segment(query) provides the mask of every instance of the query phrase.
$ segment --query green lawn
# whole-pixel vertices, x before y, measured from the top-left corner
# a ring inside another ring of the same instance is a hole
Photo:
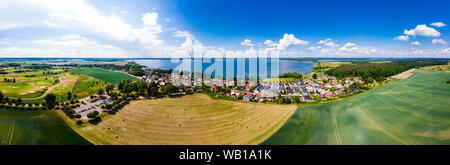
[[[82,74],[90,76],[107,82],[115,84],[118,84],[124,79],[136,80],[136,78],[124,73],[116,72],[102,69],[96,68],[90,68],[84,67],[82,68],[76,68],[72,69],[73,72]]]
[[[450,144],[450,85],[445,84],[445,81],[450,79],[450,72],[441,72],[418,70],[407,79],[395,81],[384,86],[349,99],[333,103],[307,106],[299,106],[295,114],[289,119],[285,125],[262,144],[377,144]]]
[[[63,119],[59,117],[57,113],[53,111],[34,111],[16,110],[0,108],[0,145],[82,145],[91,144],[70,128]]]

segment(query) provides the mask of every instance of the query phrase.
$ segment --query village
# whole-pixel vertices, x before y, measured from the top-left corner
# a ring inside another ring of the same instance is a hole
[[[185,89],[192,88],[194,92],[201,92],[208,93],[218,98],[224,96],[234,100],[241,100],[255,102],[273,102],[284,103],[319,102],[348,96],[360,92],[362,87],[368,85],[358,77],[347,77],[344,79],[338,79],[335,77],[324,74],[313,78],[296,79],[294,78],[272,78],[260,81],[256,83],[252,83],[248,81],[237,81],[236,79],[233,81],[229,81],[216,78],[205,80],[198,78],[193,81],[192,76],[175,75],[167,73],[163,74],[155,74],[149,70],[147,75],[143,76],[140,80],[149,83],[153,81],[154,82],[161,86],[171,83],[181,86],[181,91],[185,91]],[[204,86],[204,90],[197,88],[194,89],[195,86]],[[235,84],[243,84],[240,86]]]

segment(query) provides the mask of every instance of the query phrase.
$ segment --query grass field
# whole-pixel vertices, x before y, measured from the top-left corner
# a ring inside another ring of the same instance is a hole
[[[53,111],[25,111],[0,108],[0,145],[74,145],[91,144],[75,132]]]
[[[31,98],[38,97],[44,94],[43,89],[48,88],[56,84],[59,78],[63,76],[68,72],[64,73],[62,69],[58,69],[50,70],[57,74],[43,74],[43,71],[32,72],[12,73],[15,69],[9,68],[7,70],[11,72],[11,73],[5,75],[1,75],[0,80],[0,90],[4,95],[9,97],[26,98]],[[4,79],[15,79],[17,82],[5,82]]]
[[[274,105],[249,103],[220,100],[215,100],[204,94],[197,94],[180,97],[182,98],[169,98],[146,100],[133,101],[123,109],[114,115],[108,115],[102,118],[103,121],[96,125],[88,125],[78,126],[71,120],[66,119],[77,132],[84,137],[95,144],[166,144],[170,145],[175,144],[183,145],[200,144],[259,144],[280,128],[287,119],[294,113],[296,106],[292,105]]]
[[[293,116],[274,134],[262,144],[373,144],[397,144],[401,145],[418,144],[450,144],[450,85],[445,84],[445,81],[450,79],[450,72],[438,72],[422,70],[416,70],[413,75],[404,80],[398,80],[381,87],[352,98],[343,101],[332,103],[308,106],[299,106]]]
[[[81,68],[76,68],[72,69],[73,72],[90,76],[110,83],[117,84],[118,84],[124,79],[136,80],[136,78],[124,73],[116,72],[102,69],[96,68],[88,68],[85,67]]]
[[[72,93],[77,95],[77,98],[83,98],[91,95],[97,93],[100,88],[104,88],[106,85],[107,84],[103,81],[98,80],[92,77],[91,77],[84,75],[79,75],[79,76],[75,84],[72,89]]]

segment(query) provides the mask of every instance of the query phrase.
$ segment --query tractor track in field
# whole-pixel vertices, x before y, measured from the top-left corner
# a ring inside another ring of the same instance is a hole
[[[409,142],[406,140],[396,135],[385,130],[384,129],[384,128],[379,125],[364,112],[358,107],[357,106],[357,111],[361,113],[368,121],[374,125],[376,129],[380,130],[382,132],[386,135],[390,137],[403,144],[408,145],[414,145],[414,143]]]
[[[14,132],[15,124],[15,122],[13,121],[8,130],[7,136],[6,137],[3,143],[3,144],[7,145],[11,145],[12,140]]]
[[[334,114],[332,111],[332,120],[334,128],[334,132],[336,140],[337,145],[343,145],[339,132],[339,131],[336,119]]]

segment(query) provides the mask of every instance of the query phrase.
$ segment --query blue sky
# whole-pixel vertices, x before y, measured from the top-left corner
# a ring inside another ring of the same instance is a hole
[[[117,0],[72,0],[61,2],[54,0],[33,1],[29,0],[5,0],[0,3],[0,57],[160,57],[185,56],[192,53],[194,46],[200,45],[209,55],[231,54],[235,56],[250,56],[255,53],[278,51],[282,57],[441,57],[450,58],[450,32],[448,24],[450,20],[449,8],[450,1],[442,0],[415,1],[355,0],[316,0],[312,1],[258,0],[239,1],[235,0],[154,0],[150,1],[140,0],[121,1]]]

